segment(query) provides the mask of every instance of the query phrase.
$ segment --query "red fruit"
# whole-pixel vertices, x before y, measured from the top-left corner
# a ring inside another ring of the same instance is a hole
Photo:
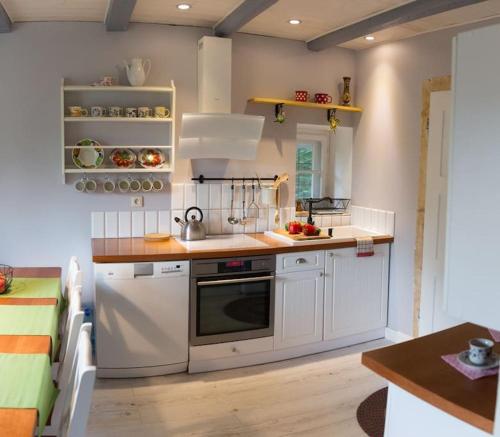
[[[305,236],[312,236],[316,235],[317,229],[314,225],[306,224],[303,227],[303,232]]]
[[[290,222],[288,225],[288,230],[290,234],[298,234],[302,232],[302,224],[299,222]]]
[[[6,281],[4,277],[3,278],[3,274],[0,278],[0,293],[3,293],[5,290]]]

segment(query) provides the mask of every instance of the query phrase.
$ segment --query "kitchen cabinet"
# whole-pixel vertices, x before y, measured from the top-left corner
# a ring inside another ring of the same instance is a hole
[[[356,257],[356,248],[349,248],[327,251],[325,260],[324,323],[324,340],[330,340],[342,337],[358,334],[386,326],[387,318],[388,283],[389,245],[375,245],[375,255],[370,257]]]
[[[323,337],[323,306],[324,272],[320,269],[302,271],[280,274],[276,276],[275,323],[275,330],[274,345],[275,349],[282,349],[321,341]]]

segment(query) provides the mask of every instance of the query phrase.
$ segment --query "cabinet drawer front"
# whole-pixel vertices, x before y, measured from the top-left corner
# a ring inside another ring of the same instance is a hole
[[[292,272],[319,269],[324,269],[324,263],[325,251],[308,251],[306,252],[297,252],[279,255],[277,257],[277,264],[276,269],[277,273]]]
[[[261,338],[223,343],[199,346],[190,346],[190,360],[195,361],[207,360],[238,356],[248,354],[271,351],[273,348],[273,337],[265,337]]]

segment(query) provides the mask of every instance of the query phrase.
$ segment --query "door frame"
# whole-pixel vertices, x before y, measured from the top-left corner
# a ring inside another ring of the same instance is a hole
[[[420,140],[419,182],[418,191],[416,233],[415,255],[414,266],[413,321],[413,336],[417,337],[419,333],[419,319],[421,304],[423,251],[425,207],[426,201],[426,191],[427,169],[429,134],[429,125],[430,103],[431,93],[439,91],[449,91],[451,88],[451,76],[448,75],[424,80],[422,88],[422,106],[421,117]]]

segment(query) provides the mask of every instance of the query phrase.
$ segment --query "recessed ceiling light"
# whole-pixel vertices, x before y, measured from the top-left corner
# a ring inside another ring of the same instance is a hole
[[[292,19],[288,20],[288,23],[292,25],[297,25],[302,23],[302,21],[298,19]]]
[[[370,35],[369,36],[365,36],[365,40],[370,41],[374,41],[375,39],[375,37]]]
[[[181,10],[187,10],[191,8],[191,5],[186,3],[182,3],[177,5],[177,8]]]

